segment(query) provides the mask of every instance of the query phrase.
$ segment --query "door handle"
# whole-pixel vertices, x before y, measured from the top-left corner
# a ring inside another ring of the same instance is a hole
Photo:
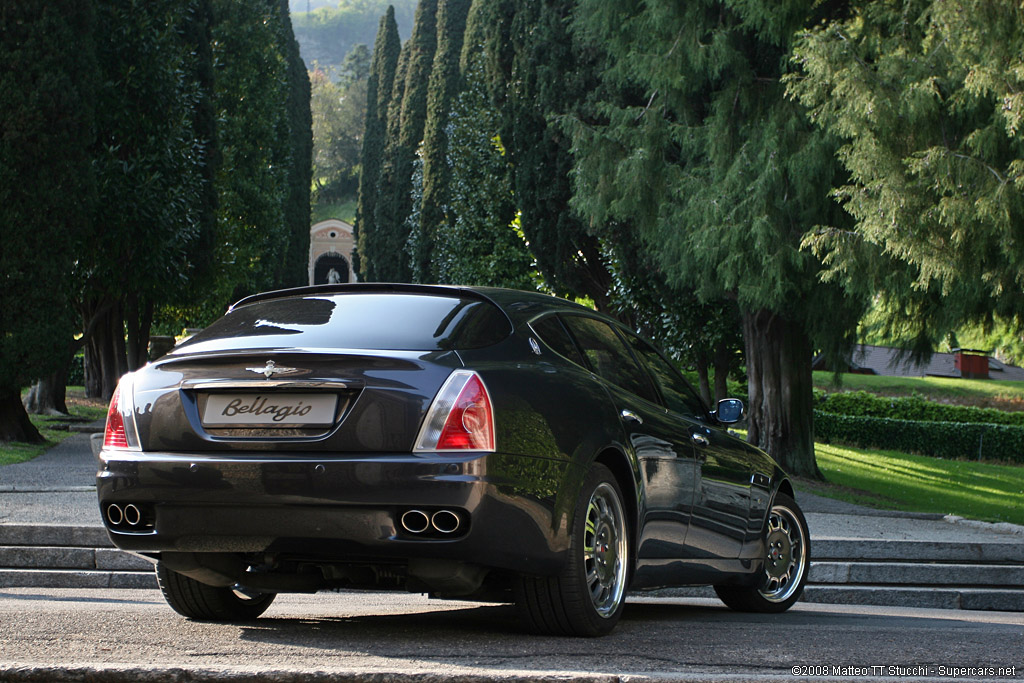
[[[625,421],[634,423],[639,424],[643,424],[643,420],[641,417],[631,410],[623,409],[620,414]]]
[[[710,441],[706,435],[699,433],[692,433],[691,438],[692,442],[698,446],[702,447],[706,447],[710,445]]]

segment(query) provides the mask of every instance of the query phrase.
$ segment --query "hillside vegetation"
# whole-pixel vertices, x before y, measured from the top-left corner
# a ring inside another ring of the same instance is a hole
[[[321,7],[310,12],[293,11],[291,17],[296,38],[300,46],[300,52],[308,68],[313,68],[314,62],[329,73],[340,67],[346,55],[358,44],[363,44],[372,49],[380,20],[389,5],[394,6],[397,25],[403,40],[408,38],[411,31],[416,4],[416,0],[341,0],[333,6]]]

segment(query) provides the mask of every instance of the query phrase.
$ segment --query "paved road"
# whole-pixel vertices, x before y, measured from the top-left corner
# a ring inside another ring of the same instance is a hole
[[[1012,668],[1002,680],[1024,679],[1024,614],[798,604],[787,614],[767,616],[733,613],[715,601],[695,599],[632,599],[616,632],[601,639],[543,638],[525,634],[511,607],[430,600],[419,595],[356,593],[280,596],[264,618],[247,625],[190,623],[170,611],[157,591],[2,589],[0,599],[0,680],[59,680],[62,672],[104,671],[126,676],[93,680],[126,680],[139,675],[167,677],[176,668],[175,680],[206,680],[202,676],[277,672],[280,680],[322,680],[323,673],[360,674],[360,681],[382,673],[422,681],[435,675],[488,679],[511,678],[677,680],[793,679],[793,666],[806,673],[850,674],[832,667],[860,667],[866,673],[888,673],[871,667],[922,667],[936,679],[958,667],[993,668],[967,679],[998,679],[998,667]],[[17,678],[21,666],[34,667],[49,678]]]

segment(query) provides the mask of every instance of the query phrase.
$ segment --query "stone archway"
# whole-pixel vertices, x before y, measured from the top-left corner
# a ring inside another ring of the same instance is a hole
[[[310,249],[308,265],[308,280],[310,285],[327,283],[331,267],[337,271],[342,283],[359,281],[351,266],[354,243],[353,234],[353,226],[337,219],[328,219],[312,226],[310,232]]]
[[[346,283],[351,281],[351,269],[348,260],[342,255],[336,252],[327,252],[318,257],[313,268],[313,285],[330,284],[330,274],[333,269],[336,273],[338,278],[337,282]]]

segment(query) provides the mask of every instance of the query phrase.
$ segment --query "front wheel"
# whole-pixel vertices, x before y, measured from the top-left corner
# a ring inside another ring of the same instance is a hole
[[[765,552],[760,580],[755,586],[737,586],[727,585],[715,586],[716,593],[727,606],[738,611],[773,613],[785,611],[800,599],[807,580],[810,558],[810,540],[806,521],[802,512],[794,500],[785,494],[778,493],[768,515],[765,531]]]
[[[208,585],[166,568],[161,561],[156,568],[156,572],[159,586],[167,603],[178,613],[188,618],[203,621],[221,621],[225,622],[254,620],[266,611],[277,595],[273,593],[261,593],[253,594],[245,593],[230,587],[217,587]]]
[[[589,473],[578,500],[566,565],[561,574],[553,577],[519,577],[516,583],[516,601],[527,621],[537,632],[555,635],[584,636],[605,635],[613,629],[622,614],[630,566],[630,544],[621,488],[609,469],[597,463]]]

